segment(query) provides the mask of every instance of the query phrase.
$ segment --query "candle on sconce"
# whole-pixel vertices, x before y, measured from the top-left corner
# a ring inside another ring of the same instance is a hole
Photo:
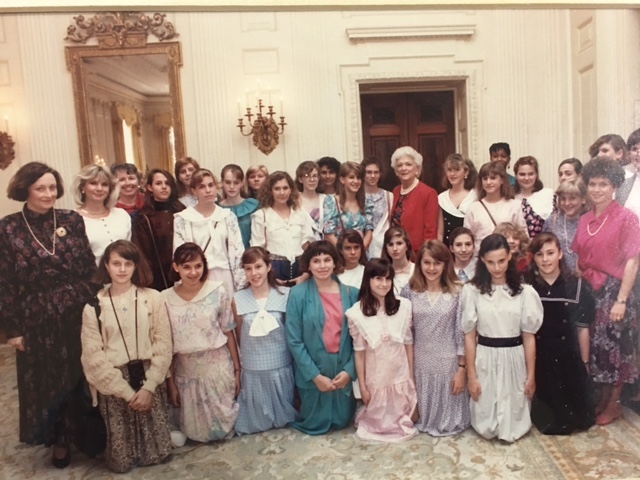
[[[257,80],[256,97],[256,99],[259,100],[260,98],[260,86],[261,82],[259,78]]]
[[[237,108],[238,116],[241,117],[242,117],[241,101],[239,97],[237,97]]]
[[[283,98],[281,95],[279,98],[280,107],[279,105],[280,111],[280,115],[284,115],[283,110]]]
[[[268,106],[272,106],[272,91],[271,86],[268,86]]]

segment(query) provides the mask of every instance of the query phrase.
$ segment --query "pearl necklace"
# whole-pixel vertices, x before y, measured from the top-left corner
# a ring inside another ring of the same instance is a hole
[[[404,273],[409,271],[412,264],[409,262],[406,266],[401,269],[395,269],[395,273],[397,274]]]
[[[593,237],[594,236],[602,229],[605,224],[607,220],[609,215],[606,216],[604,220],[601,224],[596,230],[596,231],[592,233],[589,227],[589,224],[587,224],[587,233],[591,236]]]
[[[402,186],[401,188],[400,193],[402,195],[406,195],[408,194],[416,188],[419,182],[419,179],[416,178],[411,186],[410,186],[406,189],[405,190]]]
[[[53,222],[54,220],[52,241],[53,247],[52,251],[49,251],[39,240],[35,235],[28,222],[23,209],[22,214],[23,218],[27,226],[29,231],[33,238],[37,243],[47,254],[51,256],[55,255],[56,245],[56,227],[57,223],[55,209],[53,209]]]

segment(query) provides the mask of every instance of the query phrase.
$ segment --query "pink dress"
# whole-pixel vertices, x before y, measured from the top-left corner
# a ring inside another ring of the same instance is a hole
[[[413,344],[411,329],[411,301],[400,297],[400,308],[394,316],[388,316],[380,311],[376,316],[366,317],[362,312],[358,301],[346,313],[355,351],[365,351],[366,386],[371,396],[370,403],[356,412],[356,437],[365,441],[396,442],[410,439],[418,433],[410,417],[417,404],[417,397],[414,382],[410,374],[405,345]]]

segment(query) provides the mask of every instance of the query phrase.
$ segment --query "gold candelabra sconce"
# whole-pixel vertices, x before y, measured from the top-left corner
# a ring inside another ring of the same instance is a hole
[[[253,135],[253,143],[263,154],[268,155],[276,148],[279,143],[279,137],[284,131],[285,124],[285,116],[279,116],[280,122],[276,122],[273,117],[277,115],[272,106],[266,106],[262,104],[262,99],[258,99],[258,111],[255,115],[251,113],[251,108],[247,107],[245,116],[247,119],[248,125],[243,124],[243,118],[239,118],[237,126],[243,136],[249,136]],[[244,133],[244,126],[250,127],[250,132]],[[265,108],[269,110],[263,113]],[[252,122],[254,116],[257,118]]]
[[[12,136],[8,133],[9,129],[9,118],[5,114],[4,118],[5,126],[5,132],[0,131],[0,169],[5,170],[11,163],[15,158],[15,151],[14,149],[15,143],[12,138]]]

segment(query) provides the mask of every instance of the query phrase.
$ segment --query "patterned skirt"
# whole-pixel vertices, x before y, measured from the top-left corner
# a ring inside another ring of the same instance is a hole
[[[172,448],[167,410],[167,400],[166,385],[163,383],[157,387],[153,397],[153,406],[150,412],[142,413],[135,411],[128,407],[128,402],[123,399],[108,395],[99,395],[99,408],[107,429],[107,445],[105,453],[105,460],[109,468],[115,472],[123,473],[137,466],[155,465],[169,458]],[[126,366],[116,367],[121,371],[126,381],[129,376]],[[151,362],[145,360],[145,370]]]
[[[638,370],[636,364],[636,353],[638,322],[638,315],[637,306],[632,293],[628,300],[624,318],[614,323],[609,317],[611,309],[615,303],[620,287],[621,281],[610,276],[604,286],[594,294],[596,302],[596,314],[590,330],[591,338],[591,371],[594,381],[607,384],[632,383],[638,378]]]
[[[238,405],[234,400],[235,388],[235,380],[233,364],[228,349],[225,345],[219,348],[190,354],[179,354],[174,356],[174,379],[180,395],[181,407],[173,410],[174,414],[173,420],[187,437],[193,440],[205,442],[233,437],[233,430],[239,410]]]

